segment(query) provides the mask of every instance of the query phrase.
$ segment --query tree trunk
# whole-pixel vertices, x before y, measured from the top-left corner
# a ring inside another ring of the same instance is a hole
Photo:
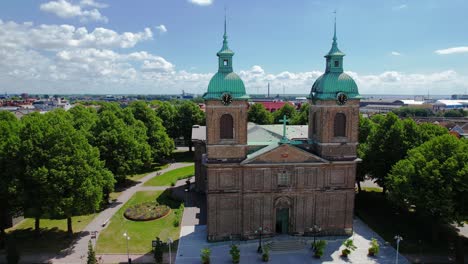
[[[386,192],[386,187],[383,183],[382,190],[382,195],[385,196]]]
[[[5,231],[4,226],[1,226],[0,229],[0,249],[6,248],[5,247],[6,234]]]
[[[192,144],[191,140],[188,144],[189,148],[189,152],[192,152]]]
[[[39,237],[40,233],[40,219],[37,215],[35,218],[35,227],[34,231],[35,237]]]
[[[461,236],[457,235],[456,237],[455,248],[455,263],[459,264],[463,264],[464,262],[464,257],[465,259],[464,252],[463,247],[464,247],[463,243],[463,239]]]
[[[431,222],[431,228],[432,232],[431,233],[432,237],[431,238],[433,243],[435,244],[439,242],[439,222],[437,220],[433,219]]]
[[[362,192],[361,185],[361,181],[359,179],[356,181],[358,188],[358,193],[361,193]]]
[[[71,217],[67,217],[67,235],[70,237],[74,236],[73,235],[72,223],[72,219]]]

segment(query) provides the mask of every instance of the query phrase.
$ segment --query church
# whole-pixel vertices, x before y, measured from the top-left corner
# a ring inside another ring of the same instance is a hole
[[[283,125],[268,125],[264,126],[248,123],[249,96],[241,79],[233,70],[233,60],[234,52],[229,48],[225,22],[222,49],[217,53],[218,61],[218,71],[210,80],[207,91],[203,96],[206,106],[206,126],[193,126],[192,137],[195,147],[195,184],[197,191],[206,193],[207,217],[207,238],[210,242],[232,239],[253,239],[258,237],[258,229],[268,236],[283,234],[308,236],[320,229],[319,235],[352,235],[357,156],[356,152],[358,140],[359,106],[360,97],[357,86],[353,79],[343,71],[343,58],[345,54],[337,47],[336,20],[332,46],[329,52],[325,55],[326,61],[325,73],[316,80],[309,93],[310,112],[307,126],[286,126],[287,118],[282,119]]]

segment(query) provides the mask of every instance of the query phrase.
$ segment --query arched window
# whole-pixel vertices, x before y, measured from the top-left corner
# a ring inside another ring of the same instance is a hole
[[[346,115],[342,113],[338,113],[335,115],[334,122],[334,136],[337,137],[345,137],[346,135]]]
[[[315,135],[317,132],[317,124],[316,117],[317,119],[316,115],[317,116],[316,112],[314,112],[312,118],[312,133]]]
[[[233,139],[233,119],[231,115],[229,114],[225,114],[221,116],[220,123],[220,138],[223,139]]]

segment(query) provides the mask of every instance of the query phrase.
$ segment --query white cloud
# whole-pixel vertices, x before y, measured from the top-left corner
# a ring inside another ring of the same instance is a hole
[[[143,41],[150,40],[154,37],[150,28],[146,28],[141,32],[127,32],[119,33],[109,29],[99,27],[90,32],[84,27],[75,28],[73,25],[43,25],[35,26],[31,23],[26,23],[20,24],[13,22],[2,22],[0,19],[0,47],[21,47],[42,49],[49,50],[57,50],[74,47],[77,48],[111,48],[115,47],[124,48],[131,48]]]
[[[391,55],[396,56],[401,56],[401,53],[400,53],[396,51],[392,51],[391,54]]]
[[[408,6],[405,4],[400,4],[402,5],[395,6],[391,9],[396,10],[406,9]]]
[[[81,0],[80,5],[83,6],[88,6],[98,8],[107,8],[108,6],[107,4],[96,2],[93,0]]]
[[[39,9],[45,12],[52,13],[62,18],[78,18],[82,22],[87,22],[91,21],[108,23],[108,18],[102,15],[99,10],[95,8],[86,10],[79,5],[75,5],[67,0],[57,0],[41,4]],[[106,6],[100,3],[97,3],[92,0],[85,0],[81,2],[83,6],[90,6],[99,8],[106,7]]]
[[[444,49],[437,50],[434,52],[440,55],[456,54],[459,53],[468,53],[468,46],[462,46],[460,47],[455,47]]]
[[[198,5],[203,6],[211,5],[213,2],[213,0],[188,0],[190,3]]]
[[[156,29],[161,33],[166,33],[167,31],[167,29],[165,25],[161,24],[162,25],[156,26]]]

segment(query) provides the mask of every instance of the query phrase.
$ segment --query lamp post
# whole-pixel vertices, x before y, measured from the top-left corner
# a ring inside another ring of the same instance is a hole
[[[265,231],[267,230],[262,227],[259,227],[256,231],[255,229],[255,234],[259,234],[259,245],[257,249],[257,253],[263,253],[262,244],[262,236],[264,231]]]
[[[313,235],[314,240],[313,245],[313,249],[315,250],[316,239],[316,235],[321,232],[321,227],[317,226],[319,225],[314,224],[313,227],[309,228],[309,231],[311,231]]]
[[[404,239],[399,235],[397,235],[393,238],[396,240],[397,244],[396,258],[395,263],[398,264],[399,250],[399,243]]]
[[[129,235],[126,233],[124,233],[123,236],[125,237],[126,241],[127,250],[128,264],[131,264],[131,258],[129,256],[129,245],[128,243],[130,242],[128,242],[130,239]]]
[[[173,242],[171,238],[168,238],[167,242],[169,246],[169,264],[172,264],[171,251],[171,243]]]

